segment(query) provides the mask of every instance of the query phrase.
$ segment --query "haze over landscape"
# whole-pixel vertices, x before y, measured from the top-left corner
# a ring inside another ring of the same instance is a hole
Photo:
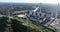
[[[0,32],[60,32],[60,0],[0,0]]]

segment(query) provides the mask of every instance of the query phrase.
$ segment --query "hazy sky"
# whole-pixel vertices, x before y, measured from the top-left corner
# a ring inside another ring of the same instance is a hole
[[[0,2],[14,2],[21,3],[19,2],[30,3],[41,3],[39,2],[46,3],[58,3],[59,2],[60,4],[60,0],[0,0]]]

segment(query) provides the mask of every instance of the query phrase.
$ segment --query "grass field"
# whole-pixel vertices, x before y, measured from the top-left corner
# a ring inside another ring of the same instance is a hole
[[[52,29],[47,26],[39,25],[38,24],[34,22],[23,18],[11,17],[11,23],[8,23],[7,20],[9,18],[3,17],[1,17],[0,20],[0,32],[57,32],[53,29]]]

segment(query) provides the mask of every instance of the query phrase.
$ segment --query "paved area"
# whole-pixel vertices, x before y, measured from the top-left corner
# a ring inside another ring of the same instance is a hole
[[[57,19],[56,17],[55,21],[53,21],[50,25],[59,30],[60,30],[60,19]]]

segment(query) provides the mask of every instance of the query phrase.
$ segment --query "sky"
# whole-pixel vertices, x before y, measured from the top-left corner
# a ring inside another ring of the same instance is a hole
[[[12,2],[23,3],[60,3],[60,0],[0,0],[0,2]]]

